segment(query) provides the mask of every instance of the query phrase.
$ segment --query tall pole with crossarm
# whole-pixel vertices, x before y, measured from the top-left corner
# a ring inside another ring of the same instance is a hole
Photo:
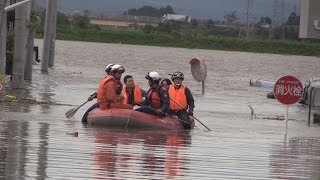
[[[13,59],[12,80],[12,88],[17,89],[25,88],[24,87],[24,72],[25,62],[26,42],[26,38],[27,26],[26,28],[27,20],[27,6],[23,5],[25,6],[20,6],[16,8],[15,13],[15,28],[14,46]]]

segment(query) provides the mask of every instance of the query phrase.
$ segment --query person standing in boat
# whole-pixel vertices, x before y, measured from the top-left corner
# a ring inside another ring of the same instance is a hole
[[[97,96],[97,100],[99,104],[99,109],[104,110],[110,108],[131,109],[133,109],[133,106],[128,104],[122,104],[122,101],[125,97],[116,93],[118,84],[119,84],[122,75],[125,71],[124,67],[118,64],[116,64],[112,66],[110,73],[110,75],[101,80],[98,90]]]
[[[140,89],[138,85],[134,83],[133,77],[130,75],[126,75],[124,78],[124,84],[125,84],[122,90],[121,95],[123,95],[125,97],[122,101],[123,104],[129,104],[133,106],[137,104],[139,104],[144,100],[141,98],[145,97],[146,92],[144,90]]]
[[[93,110],[97,108],[99,108],[99,103],[97,102],[91,106],[85,113],[82,118],[82,123],[87,123],[87,118],[89,113]],[[106,74],[105,79],[109,74],[110,76],[111,67],[115,64],[110,64],[108,65],[107,65],[105,70]],[[88,101],[92,101],[93,99],[97,98],[97,92],[96,92],[92,94],[87,98]],[[117,89],[118,95],[119,93],[119,96],[122,89],[122,85],[120,82],[121,86],[118,86]]]
[[[168,110],[169,104],[169,100],[168,93],[166,89],[160,86],[160,81],[161,79],[159,73],[155,72],[148,72],[146,76],[145,77],[148,81],[150,88],[147,93],[147,98],[141,103],[142,105],[143,106],[135,110],[138,111],[157,116],[162,117],[163,117]]]
[[[184,76],[182,72],[174,72],[171,77],[172,82],[173,80],[173,85],[171,85],[168,91],[170,100],[169,110],[169,114],[178,116],[178,118],[182,120],[184,128],[187,129],[191,129],[192,127],[192,123],[190,117],[191,116],[193,116],[194,104],[194,99],[190,90],[190,89],[183,85],[182,82],[184,80]]]

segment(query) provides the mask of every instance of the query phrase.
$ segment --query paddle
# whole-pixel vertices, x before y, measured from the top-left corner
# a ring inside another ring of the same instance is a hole
[[[76,108],[71,109],[65,113],[65,115],[68,119],[74,116],[75,113],[83,106],[90,101],[86,101],[86,102],[82,104]]]
[[[184,111],[187,111],[182,105],[170,97],[169,96],[170,100],[171,100],[175,103],[182,108],[183,108]],[[194,116],[193,115],[191,116],[195,119],[206,128],[210,131],[212,130],[210,129],[205,125],[198,119]]]

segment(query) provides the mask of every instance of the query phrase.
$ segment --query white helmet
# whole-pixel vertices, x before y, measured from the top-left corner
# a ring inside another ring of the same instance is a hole
[[[116,64],[112,66],[111,69],[110,73],[119,71],[123,73],[125,72],[125,70],[123,66],[119,64]]]
[[[145,77],[146,79],[154,81],[160,81],[161,79],[160,74],[157,72],[148,72],[146,76]]]
[[[108,64],[105,69],[105,72],[108,73],[112,70],[111,69],[114,64]]]

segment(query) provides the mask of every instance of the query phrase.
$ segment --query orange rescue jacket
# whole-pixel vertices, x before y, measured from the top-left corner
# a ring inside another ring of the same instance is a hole
[[[134,87],[133,92],[134,90],[134,102],[141,103],[142,101],[142,95],[141,90],[138,85],[135,84]],[[124,86],[122,90],[121,95],[123,95],[125,97],[122,101],[122,104],[128,104],[129,97],[126,90],[126,86]]]
[[[161,99],[159,95],[159,89],[155,89],[157,90],[150,90],[150,92],[148,94],[148,99],[150,103],[151,107],[155,108],[156,109],[162,108],[161,107]],[[160,86],[159,88],[161,88]]]
[[[100,81],[100,83],[97,94],[97,101],[99,104],[100,109],[104,109],[108,108],[107,106],[114,100],[108,99],[109,94],[107,94],[112,92],[107,92],[107,86],[106,88],[107,83],[111,82],[114,83],[114,92],[116,91],[117,83],[116,79],[113,76],[109,75]]]
[[[185,86],[182,85],[179,89],[177,89],[172,85],[171,85],[168,91],[168,92],[170,99],[170,103],[169,108],[172,110],[181,110],[185,109],[185,111],[188,107],[187,98],[185,92]],[[175,100],[176,102],[172,101]],[[179,103],[180,105],[176,104]],[[172,99],[174,100],[171,100]]]

